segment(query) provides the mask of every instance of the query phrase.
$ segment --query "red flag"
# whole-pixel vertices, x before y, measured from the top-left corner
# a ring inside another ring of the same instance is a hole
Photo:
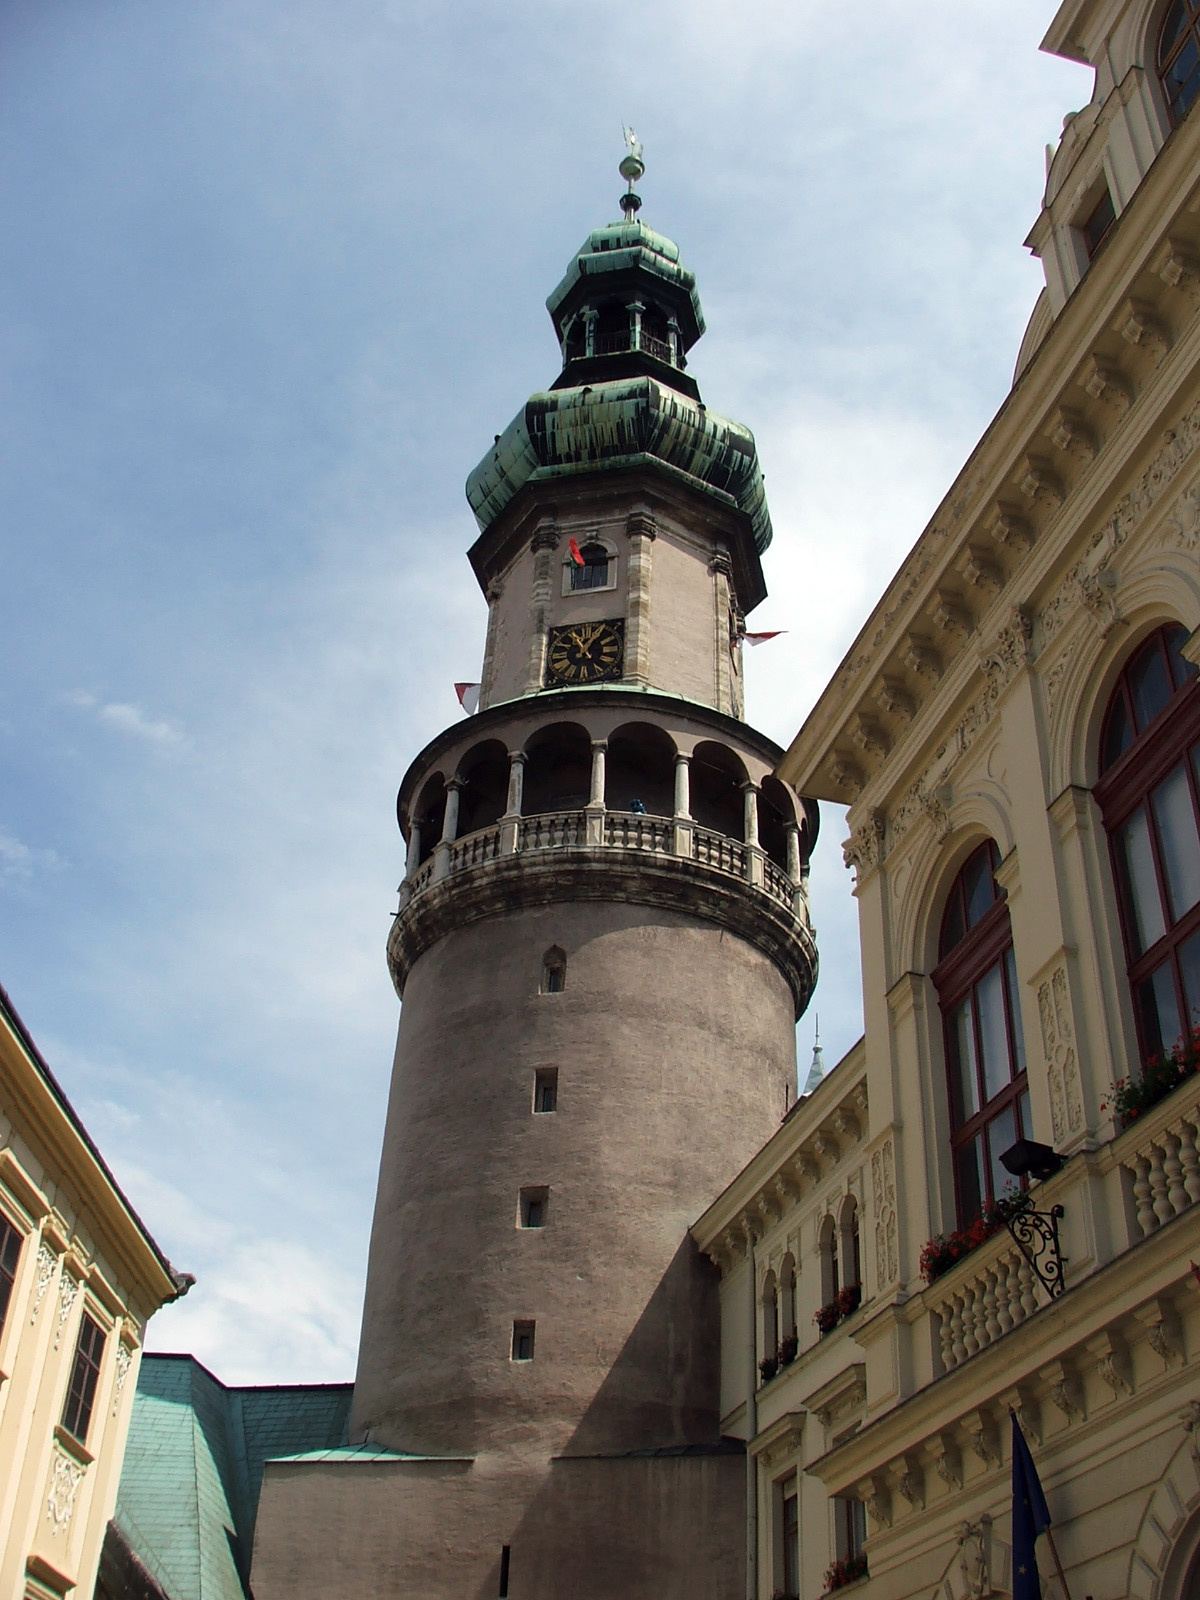
[[[454,686],[457,697],[464,710],[469,714],[474,714],[478,709],[481,687],[481,683],[462,683],[456,682]]]
[[[739,636],[741,641],[752,646],[755,646],[779,636],[789,630],[776,630],[764,632],[742,632]]]
[[[569,549],[572,559],[577,566],[585,566],[586,562],[574,537],[569,537]]]

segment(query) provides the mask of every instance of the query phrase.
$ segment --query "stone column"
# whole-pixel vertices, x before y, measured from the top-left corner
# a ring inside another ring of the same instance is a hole
[[[495,652],[498,627],[498,609],[503,587],[498,580],[493,579],[488,585],[486,592],[488,611],[484,656],[481,677],[479,709],[485,709],[489,703],[495,674]]]
[[[623,679],[642,686],[649,686],[651,581],[652,567],[652,547],[657,531],[654,517],[646,507],[632,511],[627,520],[629,545],[627,590],[628,598]]]
[[[509,751],[510,763],[506,812],[501,820],[499,850],[501,854],[515,853],[518,845],[519,823],[522,814],[524,773],[527,757],[524,751]]]
[[[678,752],[675,757],[674,782],[674,807],[673,854],[689,859],[693,856],[693,822],[690,811],[690,757]]]
[[[530,547],[534,555],[534,577],[531,598],[530,648],[524,692],[535,692],[543,686],[548,633],[549,610],[553,592],[553,553],[557,548],[560,538],[558,526],[551,516],[540,523],[532,537]]]
[[[752,885],[761,886],[763,879],[763,854],[759,845],[757,800],[760,791],[758,786],[751,781],[742,785],[744,800],[744,841],[746,848],[746,879]]]
[[[582,312],[585,328],[585,356],[590,357],[595,354],[595,332],[598,313],[594,308],[588,307]]]
[[[786,827],[787,872],[792,884],[793,892],[793,912],[798,919],[806,923],[809,919],[807,872],[800,862],[800,830],[797,823],[791,822]]]
[[[681,337],[679,324],[675,318],[671,317],[668,322],[668,341],[670,349],[670,359],[672,365],[679,366],[681,359]]]
[[[415,820],[410,825],[407,847],[405,871],[405,879],[408,880],[415,876],[420,864],[421,834],[421,824]]]
[[[449,867],[450,848],[457,836],[461,790],[463,786],[463,779],[451,778],[446,785],[446,798],[442,834],[434,852],[433,881],[438,881],[448,875]]]
[[[628,309],[630,316],[630,349],[636,351],[641,349],[641,321],[645,308],[643,303],[636,301],[628,304]]]
[[[714,620],[713,695],[716,709],[727,714],[733,714],[733,692],[729,640],[732,563],[728,550],[722,545],[713,553],[708,566],[714,580]]]
[[[586,836],[588,845],[600,846],[604,843],[605,789],[607,740],[593,739],[591,746],[592,755],[590,789],[586,821]]]

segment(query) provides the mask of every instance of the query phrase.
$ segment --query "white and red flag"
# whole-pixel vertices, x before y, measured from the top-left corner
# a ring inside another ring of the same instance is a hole
[[[481,683],[470,683],[456,682],[454,686],[456,694],[460,703],[468,715],[473,714],[478,710],[481,687]]]
[[[573,562],[577,565],[582,567],[586,565],[585,559],[575,538],[569,536],[569,549]]]
[[[755,646],[779,636],[789,630],[776,630],[761,632],[741,632],[739,638],[742,642],[751,646]]]

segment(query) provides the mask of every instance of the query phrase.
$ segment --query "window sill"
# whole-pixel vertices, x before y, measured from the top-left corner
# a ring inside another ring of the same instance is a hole
[[[62,1449],[85,1467],[91,1465],[95,1458],[93,1454],[84,1443],[79,1440],[60,1424],[56,1424],[54,1430],[54,1437]]]

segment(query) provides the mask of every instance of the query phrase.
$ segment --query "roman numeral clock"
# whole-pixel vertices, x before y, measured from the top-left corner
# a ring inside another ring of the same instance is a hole
[[[624,618],[598,622],[587,622],[551,628],[548,643],[546,685],[591,683],[621,679],[623,669]]]

